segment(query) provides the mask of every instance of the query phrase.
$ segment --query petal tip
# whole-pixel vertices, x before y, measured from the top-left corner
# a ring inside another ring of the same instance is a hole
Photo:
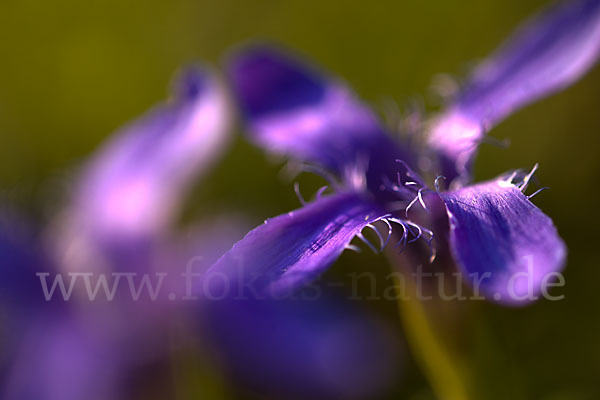
[[[325,93],[325,89],[320,77],[295,56],[274,46],[262,45],[255,45],[243,49],[233,54],[228,63],[228,74],[234,86],[235,91],[240,100],[245,112],[252,117],[257,117],[274,112],[311,104],[321,99]]]
[[[194,100],[201,96],[210,84],[210,77],[206,69],[200,66],[194,65],[185,67],[176,75],[172,88],[172,92],[176,99]]]

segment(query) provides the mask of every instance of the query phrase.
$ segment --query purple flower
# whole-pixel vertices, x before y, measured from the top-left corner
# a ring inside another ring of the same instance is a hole
[[[349,307],[349,300],[337,295],[325,286],[302,291],[295,299],[261,300],[247,299],[243,301],[235,299],[209,302],[200,320],[211,341],[211,346],[226,373],[239,382],[266,397],[293,399],[355,399],[370,398],[390,387],[400,374],[398,362],[400,357],[398,335],[390,325],[358,307]]]
[[[113,302],[103,298],[99,282],[102,274],[163,272],[179,255],[169,253],[174,248],[168,226],[177,211],[185,190],[220,154],[227,139],[229,116],[224,93],[214,76],[194,68],[181,76],[170,100],[121,132],[93,158],[76,183],[72,200],[46,232],[22,239],[13,232],[14,222],[0,224],[0,253],[3,257],[2,276],[9,277],[0,288],[0,296],[7,308],[1,317],[11,328],[4,343],[9,346],[7,365],[1,365],[2,380],[1,397],[9,399],[50,399],[123,398],[126,383],[141,365],[165,357],[169,343],[167,337],[172,315],[166,296],[156,301],[143,297],[138,302],[127,294],[128,285],[118,285]],[[92,273],[91,286],[97,288],[98,299],[87,298],[91,293],[80,286],[74,287],[69,299],[62,299],[58,287],[50,301],[45,300],[37,272],[50,272],[48,288],[60,273],[67,288],[71,279],[66,273]]]
[[[220,303],[218,308],[195,302],[174,301],[187,296],[187,281],[181,277],[186,264],[202,256],[194,274],[217,259],[241,235],[240,222],[230,215],[194,226],[187,234],[175,233],[170,224],[179,207],[188,186],[220,156],[228,139],[229,113],[223,90],[216,79],[208,72],[195,69],[183,73],[169,102],[158,107],[117,134],[93,156],[76,181],[71,199],[47,230],[30,234],[14,219],[0,215],[0,274],[0,312],[2,321],[2,362],[0,366],[0,398],[7,399],[69,400],[131,397],[131,385],[145,366],[171,362],[172,343],[177,342],[175,352],[189,352],[185,342],[170,338],[186,318],[194,330],[182,334],[183,338],[212,336],[210,352],[219,352],[235,379],[268,393],[302,392],[307,397],[365,397],[388,386],[397,369],[395,344],[385,325],[368,315],[331,298],[302,302]],[[132,299],[129,285],[121,280],[110,302],[104,297],[100,277],[107,277],[108,291],[115,287],[113,272],[152,275],[167,274],[156,302],[143,294],[137,302]],[[90,301],[90,292],[80,279],[66,302],[61,296],[62,291],[56,286],[52,300],[46,303],[38,272],[49,273],[48,288],[59,273],[68,289],[71,273],[89,274],[92,292],[96,288],[97,299]],[[371,373],[362,373],[363,362],[371,365]],[[240,338],[239,329],[244,325],[246,335]],[[197,324],[209,318],[212,324]],[[271,327],[278,326],[278,336]]]
[[[286,52],[268,47],[256,47],[237,53],[230,62],[229,75],[253,141],[262,147],[308,165],[330,181],[334,194],[321,196],[322,192],[300,209],[271,219],[250,232],[212,267],[213,281],[218,273],[239,281],[260,295],[283,295],[311,281],[332,264],[356,236],[364,240],[361,231],[368,227],[378,231],[373,224],[388,225],[388,236],[379,234],[382,249],[395,233],[397,244],[403,247],[420,239],[434,246],[434,226],[447,225],[447,231],[436,230],[436,234],[448,239],[454,260],[464,275],[475,274],[481,279],[481,291],[486,297],[507,304],[520,304],[530,299],[525,297],[529,290],[538,295],[549,274],[559,271],[565,263],[566,248],[549,218],[533,205],[525,191],[534,171],[528,174],[519,171],[484,183],[467,185],[472,157],[484,133],[519,107],[562,88],[576,80],[595,63],[600,47],[600,2],[587,0],[561,4],[547,11],[525,25],[495,54],[477,68],[458,96],[425,134],[429,134],[427,154],[432,154],[439,173],[446,176],[452,190],[441,192],[438,187],[439,179],[429,187],[416,171],[418,153],[388,136],[375,117],[342,82],[325,75]],[[415,217],[417,208],[430,208],[436,197],[442,202],[445,212],[422,222]]]
[[[206,172],[223,151],[228,139],[229,110],[224,93],[218,81],[207,72],[194,68],[182,73],[172,91],[172,98],[166,103],[156,108],[140,119],[130,124],[99,150],[81,174],[73,201],[67,212],[70,222],[78,232],[103,245],[129,246],[134,242],[151,241],[166,231],[184,196],[185,191],[199,174]]]

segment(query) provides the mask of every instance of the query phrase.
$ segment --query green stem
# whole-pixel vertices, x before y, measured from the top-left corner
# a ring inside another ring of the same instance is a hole
[[[405,331],[415,357],[439,399],[458,400],[466,400],[470,399],[466,376],[466,365],[459,355],[448,346],[448,341],[440,336],[440,330],[435,328],[435,323],[431,321],[430,316],[422,302],[417,299],[417,293],[413,281],[406,279],[405,286],[410,296],[406,299],[398,299],[398,306]]]

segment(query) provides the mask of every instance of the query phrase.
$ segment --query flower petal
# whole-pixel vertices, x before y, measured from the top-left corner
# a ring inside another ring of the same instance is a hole
[[[51,269],[51,264],[44,253],[43,247],[39,242],[39,238],[32,232],[27,223],[15,215],[7,215],[0,213],[0,273],[2,277],[0,284],[0,324],[4,316],[15,319],[22,319],[36,307],[43,298],[41,294],[39,279],[35,274]],[[10,322],[16,325],[14,321]]]
[[[402,150],[382,129],[373,113],[355,97],[353,93],[341,83],[318,73],[316,69],[302,64],[297,58],[271,48],[259,47],[249,49],[236,55],[230,65],[230,77],[237,97],[251,131],[253,140],[270,151],[287,155],[297,160],[316,164],[337,174],[343,176],[354,170],[357,165],[366,164],[363,172],[367,172],[370,186],[378,191],[382,175],[393,176],[403,167],[396,163],[396,159],[401,159],[413,165],[408,153]]]
[[[218,354],[218,359],[225,364],[230,375],[240,382],[260,393],[261,397],[293,399],[310,399],[372,398],[382,394],[382,389],[389,389],[390,383],[399,381],[398,359],[399,353],[397,334],[386,324],[356,306],[355,302],[336,296],[324,285],[298,292],[292,299],[274,300],[219,301],[211,303],[198,320],[204,337],[211,338],[206,344]]]
[[[318,199],[298,210],[270,219],[250,232],[215,263],[206,274],[203,289],[210,289],[209,296],[219,296],[225,291],[232,289],[232,284],[243,284],[257,296],[270,295],[281,296],[314,279],[330,265],[343,251],[353,238],[358,233],[367,225],[375,221],[383,215],[379,209],[356,193],[342,193]]]
[[[187,72],[179,80],[173,101],[157,108],[144,117],[128,126],[100,151],[82,177],[82,185],[77,203],[84,221],[96,232],[106,237],[139,236],[156,233],[167,223],[179,202],[183,191],[197,173],[206,169],[220,153],[226,140],[228,114],[224,94],[218,83],[209,75],[195,69]]]
[[[566,247],[560,238],[550,218],[534,205],[529,200],[515,185],[501,180],[496,180],[441,194],[446,207],[450,223],[450,242],[453,253],[464,274],[477,274],[477,278],[481,278],[481,291],[487,298],[507,304],[518,304],[535,298],[540,292],[545,281],[551,278],[550,274],[560,271],[564,265],[566,254]],[[473,283],[473,276],[469,276],[469,280]]]
[[[436,121],[433,127],[429,143],[440,155],[445,175],[450,178],[468,174],[469,165],[484,134],[508,115],[531,102],[564,88],[573,83],[595,64],[600,52],[600,3],[596,0],[575,0],[552,7],[523,26],[494,54],[475,70],[474,74],[459,95],[452,107]]]
[[[26,399],[53,400],[75,400],[85,398],[121,398],[117,385],[124,374],[120,367],[121,358],[127,358],[126,351],[118,352],[114,348],[98,339],[98,332],[91,332],[79,319],[75,318],[64,309],[58,310],[48,307],[44,312],[31,320],[28,329],[23,333],[11,363],[7,366],[6,381],[0,391],[3,399],[11,400]],[[36,384],[32,385],[33,380]]]

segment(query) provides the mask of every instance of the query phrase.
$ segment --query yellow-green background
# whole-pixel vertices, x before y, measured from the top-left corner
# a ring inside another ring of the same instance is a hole
[[[403,106],[416,99],[427,99],[433,75],[445,72],[461,77],[472,62],[487,55],[522,20],[545,1],[424,1],[271,1],[145,1],[2,0],[0,9],[0,186],[3,199],[16,203],[41,220],[55,207],[65,189],[65,177],[118,127],[164,97],[171,76],[181,65],[199,60],[217,65],[230,47],[252,38],[272,39],[302,52],[350,83],[360,96],[378,108],[388,96]],[[600,67],[568,90],[518,112],[492,131],[495,137],[512,139],[508,151],[484,144],[476,164],[476,178],[485,180],[513,167],[529,167],[539,161],[538,179],[551,189],[534,200],[553,220],[570,248],[563,302],[543,302],[521,309],[507,309],[487,304],[483,309],[496,343],[493,351],[481,355],[480,360],[489,380],[520,386],[526,398],[563,399],[591,399],[600,396],[599,300],[598,229],[598,134],[600,130]],[[299,206],[290,184],[277,178],[280,167],[269,163],[263,153],[238,137],[233,147],[212,176],[196,188],[188,205],[188,218],[234,209],[257,221]],[[426,381],[407,360],[406,374],[396,394],[410,397],[429,396]],[[352,268],[364,259],[346,255],[334,269]],[[381,256],[370,263],[384,263]]]

